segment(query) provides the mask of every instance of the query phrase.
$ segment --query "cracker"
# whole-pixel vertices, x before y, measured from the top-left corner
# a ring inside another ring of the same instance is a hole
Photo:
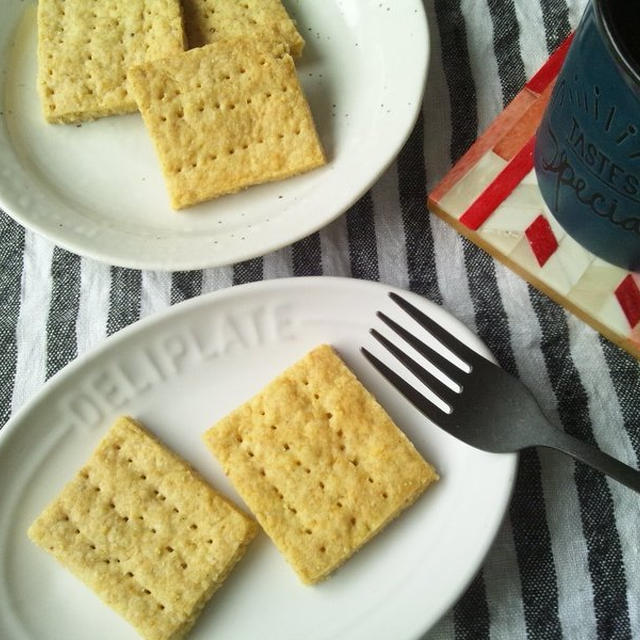
[[[326,577],[419,496],[438,476],[377,402],[329,346],[323,345],[312,351],[280,375],[254,397],[225,417],[204,434],[205,442],[221,463],[224,471],[272,540],[305,583],[314,583]]]
[[[304,41],[280,0],[182,0],[187,38],[190,47],[198,47],[223,39],[241,36],[260,37],[269,40],[285,42],[294,58],[300,56],[304,46]]]
[[[130,70],[130,86],[156,148],[173,208],[178,209],[259,183],[286,178],[325,164],[324,154],[317,135],[310,110],[298,82],[293,61],[284,46],[242,38],[237,40],[221,41],[158,61],[149,62]]]
[[[127,83],[127,69],[131,66],[152,59],[174,54],[184,49],[184,31],[179,0],[102,0],[98,2],[83,0],[38,0],[38,86],[45,118],[49,122],[71,122],[136,111],[136,103],[129,93]]]
[[[203,606],[244,553],[247,545],[256,533],[256,525],[204,482],[196,472],[130,418],[120,418],[115,422],[86,464],[29,528],[28,536],[95,591],[97,595],[133,625],[144,638],[154,639],[181,638],[192,625]]]

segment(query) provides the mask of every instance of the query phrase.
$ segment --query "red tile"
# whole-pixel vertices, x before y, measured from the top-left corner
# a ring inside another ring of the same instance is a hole
[[[500,204],[511,194],[533,167],[533,155],[536,136],[532,136],[525,146],[516,154],[498,175],[485,189],[464,213],[460,216],[459,221],[470,229],[477,230],[491,215]]]
[[[524,87],[520,92],[474,144],[470,148],[432,191],[429,195],[429,200],[431,204],[437,205],[452,188],[478,163],[480,159],[496,145],[538,98],[537,94]]]
[[[616,297],[632,329],[640,323],[640,287],[631,274],[628,274],[615,290]]]
[[[541,68],[529,81],[526,86],[533,92],[540,93],[548,86],[551,81],[555,80],[561,69],[573,39],[573,32],[565,40],[556,50]]]
[[[526,237],[541,268],[558,248],[558,242],[547,220],[543,215],[539,215],[525,231]]]

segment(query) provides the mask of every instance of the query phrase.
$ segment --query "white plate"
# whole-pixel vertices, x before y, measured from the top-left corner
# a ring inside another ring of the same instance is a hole
[[[3,640],[136,638],[131,628],[45,553],[36,548],[24,534],[30,523],[88,456],[115,416],[126,413],[137,417],[231,499],[243,504],[200,439],[203,430],[260,389],[269,379],[321,342],[331,343],[441,475],[441,481],[326,581],[314,587],[303,586],[266,536],[260,534],[226,584],[214,595],[193,632],[193,639],[204,639],[325,640],[339,638],[378,640],[417,638],[455,602],[478,568],[498,528],[511,494],[517,456],[488,454],[463,445],[428,422],[374,371],[358,350],[363,344],[389,362],[368,332],[379,309],[404,322],[403,315],[387,296],[387,286],[356,280],[324,278],[273,280],[237,287],[194,299],[114,335],[102,348],[72,364],[48,382],[39,395],[0,432],[0,636]],[[404,294],[477,351],[488,353],[478,339],[440,308],[413,294]]]
[[[165,270],[194,269],[227,264],[265,254],[313,233],[345,211],[376,179],[396,155],[409,134],[420,107],[427,67],[429,38],[422,0],[284,0],[308,44],[297,69],[330,161],[326,167],[292,179],[259,186],[178,212],[171,211],[153,146],[138,114],[106,118],[78,127],[71,125],[49,125],[44,122],[36,90],[36,40],[35,3],[21,0],[1,0],[0,15],[0,206],[21,224],[44,235],[73,252],[121,266]]]

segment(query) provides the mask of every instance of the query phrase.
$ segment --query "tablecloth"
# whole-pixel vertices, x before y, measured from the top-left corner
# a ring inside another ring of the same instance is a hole
[[[427,193],[579,21],[586,0],[425,0],[432,46],[424,105],[412,133],[397,159],[371,189],[340,218],[316,234],[269,255],[227,267],[190,272],[163,273],[111,267],[72,254],[23,229],[4,213],[0,214],[0,421],[1,425],[60,368],[130,323],[205,292],[260,279],[323,274],[378,280],[415,291],[443,306],[481,336],[503,367],[526,382],[550,418],[565,431],[598,446],[633,466],[640,467],[640,364],[449,228],[445,223],[425,211]],[[493,547],[467,591],[425,639],[532,638],[618,639],[640,637],[640,498],[635,493],[560,454],[543,449],[522,453],[511,505]]]

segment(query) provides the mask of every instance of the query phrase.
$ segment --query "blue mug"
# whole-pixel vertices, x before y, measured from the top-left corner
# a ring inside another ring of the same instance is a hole
[[[636,0],[591,0],[577,29],[538,130],[534,155],[534,163],[540,191],[551,212],[570,236],[587,249],[604,260],[627,269],[640,271],[640,50],[640,3]]]

